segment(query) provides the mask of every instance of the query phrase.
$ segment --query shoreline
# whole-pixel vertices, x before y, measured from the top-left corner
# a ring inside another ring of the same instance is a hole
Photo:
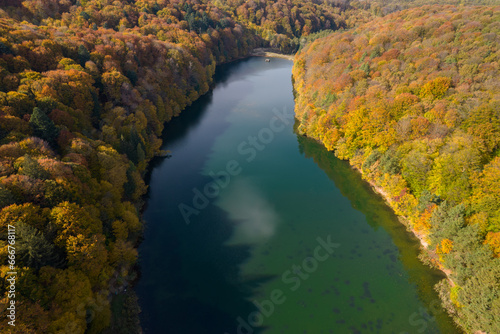
[[[426,253],[427,256],[431,257],[432,252],[429,248],[429,243],[425,240],[425,236],[421,233],[417,232],[414,228],[410,226],[407,217],[396,214],[398,221],[406,227],[407,231],[411,232],[419,241],[421,246],[421,251]],[[347,160],[352,168],[361,174],[363,180],[367,182],[375,192],[379,194],[384,200],[389,208],[393,210],[390,197],[384,189],[378,186],[371,180],[362,176],[366,175],[360,168],[356,166],[351,164],[350,160]],[[421,260],[424,264],[432,268],[434,268],[442,272],[445,276],[452,288],[456,285],[450,276],[452,272],[451,270],[445,268],[441,268],[437,266],[426,263]]]
[[[363,177],[363,181],[364,180],[368,183],[375,192],[381,195],[388,206],[392,209],[391,203],[391,199],[385,190],[379,186],[376,185],[373,181]],[[426,251],[430,251],[428,250],[429,242],[424,239],[424,235],[418,232],[407,224],[403,223],[412,234],[419,239],[420,243]],[[366,174],[357,166],[351,165],[351,167],[357,171],[363,176]],[[408,220],[405,216],[396,215],[400,221],[403,220],[407,222]]]
[[[295,56],[294,54],[291,55],[280,53],[278,49],[268,48],[257,48],[252,50],[249,54],[249,56],[263,57],[267,57],[280,58],[289,60],[293,61]]]

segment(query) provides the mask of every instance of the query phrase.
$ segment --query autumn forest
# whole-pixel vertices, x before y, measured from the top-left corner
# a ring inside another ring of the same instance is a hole
[[[8,307],[9,226],[15,225],[17,282],[16,307],[19,316],[14,327],[0,321],[1,333],[139,333],[137,297],[129,287],[137,277],[137,249],[143,229],[141,214],[147,187],[144,180],[150,160],[161,154],[163,125],[211,89],[217,65],[247,57],[253,49],[263,47],[295,56],[293,74],[297,133],[320,141],[335,156],[349,161],[385,198],[404,224],[418,235],[427,247],[421,260],[446,272],[449,278],[436,286],[444,306],[464,332],[500,333],[500,49],[500,8],[495,0],[400,0],[375,1],[321,0],[310,1],[292,0],[117,0],[0,0],[0,269],[1,309]]]

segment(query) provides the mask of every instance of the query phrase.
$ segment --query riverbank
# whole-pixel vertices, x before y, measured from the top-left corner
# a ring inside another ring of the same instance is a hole
[[[360,166],[355,164],[352,160],[345,161],[349,164],[350,168],[360,175],[364,182],[367,182],[372,190],[382,197],[383,201],[386,205],[395,215],[399,223],[405,227],[408,232],[409,232],[419,240],[420,250],[420,254],[415,256],[418,261],[429,268],[436,269],[444,275],[443,276],[452,288],[456,286],[455,282],[451,279],[450,275],[454,272],[450,270],[437,265],[434,261],[430,261],[430,259],[436,259],[436,254],[435,252],[426,239],[425,235],[419,232],[412,227],[408,218],[398,214],[394,211],[393,206],[394,201],[385,189],[377,185],[374,181],[367,177],[367,174],[363,172]],[[455,319],[454,323],[456,327],[455,333],[465,333],[465,331],[458,323]],[[318,139],[302,134],[302,136],[315,141],[325,149],[325,145]],[[454,318],[450,310],[443,306],[443,309],[447,311],[446,313],[453,318]],[[431,284],[432,290],[436,290],[436,286]],[[483,332],[474,332],[474,334],[487,334]],[[329,154],[334,154],[330,150]],[[444,301],[440,299],[440,303]]]
[[[417,231],[411,226],[407,217],[399,215],[397,215],[398,219],[402,224],[406,226],[407,230],[413,234],[419,241],[422,247],[422,252],[426,252],[426,256],[430,258],[435,257],[435,252],[429,248],[429,243],[426,239],[424,234]],[[366,177],[362,169],[355,165],[351,164],[352,168],[359,172],[364,180],[369,183],[371,187],[376,193],[380,194],[389,207],[392,209],[392,200],[387,192],[381,187],[375,184],[375,182]],[[445,274],[451,286],[454,287],[455,283],[450,276],[452,271],[448,269],[436,266],[432,266]]]
[[[253,49],[250,53],[249,56],[265,57],[270,57],[281,58],[293,61],[295,55],[289,55],[281,53],[280,53],[278,49],[270,48],[255,48],[257,49]]]
[[[424,252],[427,257],[431,258],[435,257],[435,252],[429,249],[429,243],[426,239],[424,234],[417,231],[411,226],[407,217],[396,214],[398,221],[406,227],[408,231],[412,233],[419,241],[421,248],[422,252]],[[350,167],[360,173],[362,177],[362,179],[368,183],[372,189],[382,197],[389,208],[393,209],[392,199],[387,192],[383,188],[379,186],[372,180],[368,178],[361,168],[354,164],[353,164],[351,160],[348,160]],[[455,287],[455,282],[451,279],[450,275],[452,271],[448,269],[436,266],[432,266],[428,263],[421,261],[425,264],[435,268],[444,273],[452,287]],[[326,148],[323,142],[315,138],[310,137],[305,134],[302,135],[306,137],[314,140],[324,147]]]
[[[359,172],[364,180],[369,183],[373,190],[382,196],[387,205],[392,208],[392,200],[387,192],[381,187],[376,185],[375,182],[366,177],[366,174],[362,170],[362,169],[355,165],[351,164],[352,168]],[[401,221],[407,228],[411,232],[419,239],[420,243],[426,251],[428,250],[429,242],[425,240],[425,236],[421,233],[420,233],[410,226],[409,221],[408,223],[408,218],[403,216],[397,215],[399,221]]]

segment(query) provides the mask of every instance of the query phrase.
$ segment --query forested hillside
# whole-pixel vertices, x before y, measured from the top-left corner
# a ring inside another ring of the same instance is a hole
[[[362,170],[364,176],[384,193],[390,205],[428,245],[428,261],[446,271],[451,279],[442,281],[437,288],[447,308],[464,329],[471,333],[481,330],[488,333],[500,333],[500,80],[500,7],[484,7],[423,6],[418,8],[393,13],[351,30],[336,33],[308,44],[296,57],[293,73],[296,95],[297,130],[302,134],[317,139],[342,159],[348,159],[352,165]]]

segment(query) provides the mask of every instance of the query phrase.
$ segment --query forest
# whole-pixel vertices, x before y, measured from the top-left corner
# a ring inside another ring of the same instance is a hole
[[[170,0],[2,0],[0,8],[0,283],[1,305],[8,306],[9,225],[16,228],[16,309],[19,316],[14,327],[0,321],[1,333],[137,333],[140,328],[136,298],[129,286],[136,278],[137,249],[143,227],[140,216],[147,188],[144,179],[150,159],[161,154],[161,135],[165,123],[210,89],[217,65],[247,56],[255,47],[272,47],[291,54],[300,48],[294,70],[297,101],[298,132],[319,140],[335,154],[363,170],[365,176],[388,192],[393,208],[427,240],[435,253],[428,261],[451,271],[453,286],[443,282],[439,290],[447,306],[464,328],[498,332],[500,300],[498,294],[500,239],[500,180],[498,56],[499,7],[463,7],[472,1],[446,0],[440,2],[460,7],[420,7],[433,1],[261,0]],[[480,0],[473,3],[489,6],[494,0]]]
[[[393,209],[422,240],[429,250],[421,255],[426,262],[445,271],[450,279],[441,281],[437,288],[446,308],[466,332],[500,333],[500,127],[500,92],[499,81],[500,7],[486,7],[425,6],[390,14],[353,29],[335,33],[306,45],[296,57],[293,72],[296,100],[297,131],[321,142],[340,159],[345,159],[362,172],[363,176],[383,193]]]

